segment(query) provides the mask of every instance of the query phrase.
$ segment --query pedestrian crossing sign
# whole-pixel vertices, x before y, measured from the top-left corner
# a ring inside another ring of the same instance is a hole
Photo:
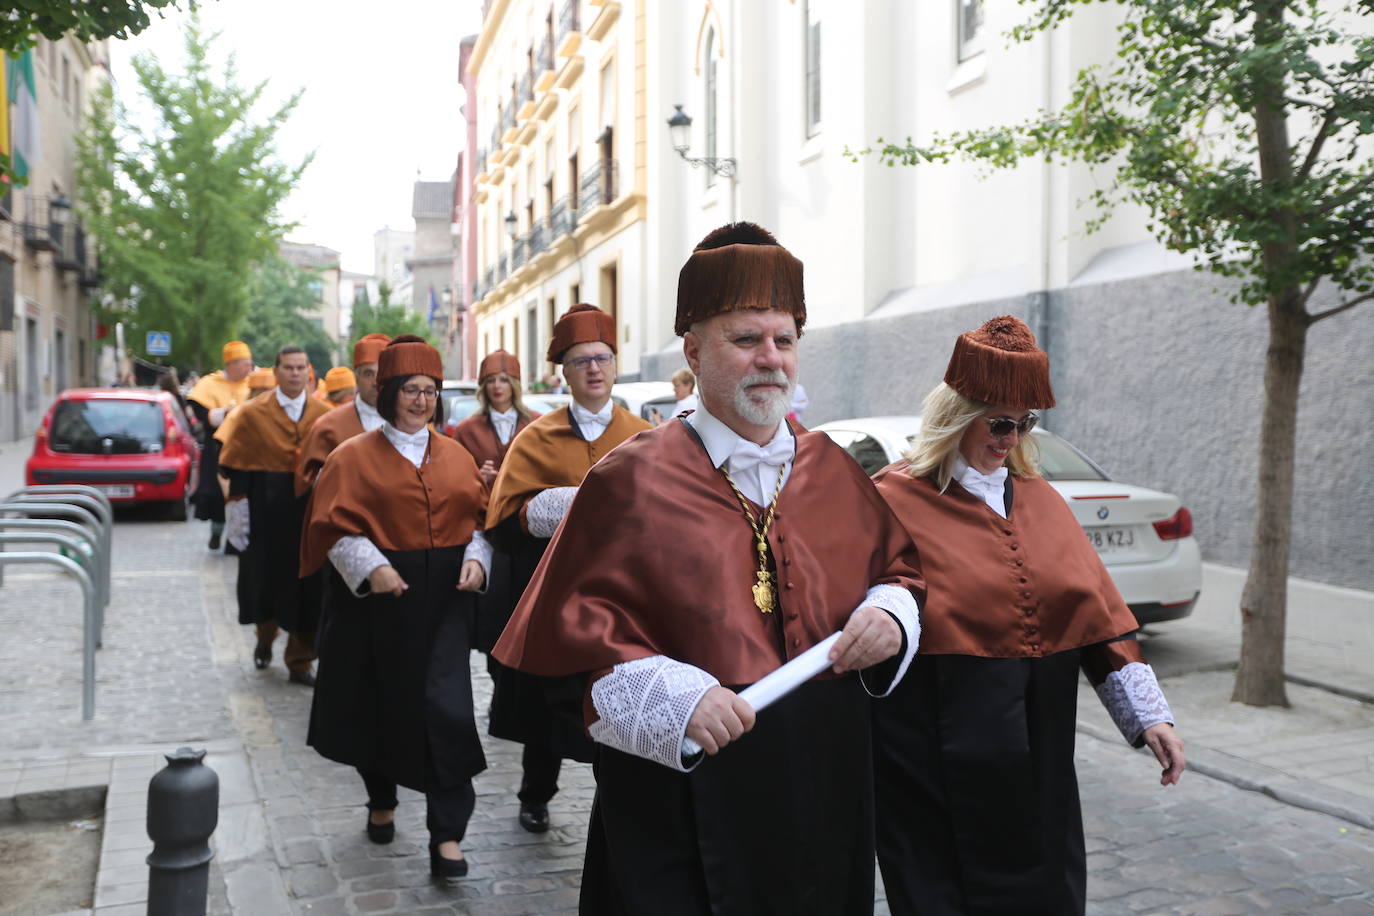
[[[146,335],[146,353],[151,356],[163,356],[170,355],[171,349],[171,332],[148,331]]]

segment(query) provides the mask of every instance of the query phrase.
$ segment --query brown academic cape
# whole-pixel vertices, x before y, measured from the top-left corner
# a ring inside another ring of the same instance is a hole
[[[506,443],[501,443],[487,411],[483,411],[466,418],[457,424],[452,436],[471,453],[479,467],[486,461],[490,460],[499,471],[506,454],[514,440],[529,424],[540,417],[540,413],[531,413],[529,420],[519,415],[511,439]]]
[[[187,400],[200,425],[202,441],[201,469],[197,489],[193,497],[196,509],[195,518],[220,522],[224,522],[224,497],[219,485],[218,462],[221,444],[213,435],[214,431],[209,422],[209,410],[244,402],[250,397],[247,377],[237,382],[230,382],[220,370],[201,377],[187,396]]]
[[[306,501],[295,494],[293,469],[296,453],[312,425],[330,409],[327,405],[307,396],[300,420],[292,422],[272,391],[237,407],[215,434],[224,445],[220,458],[220,474],[230,480],[230,501],[244,497],[249,500],[250,542],[239,558],[237,590],[240,623],[249,624],[276,620],[285,630],[308,637],[315,628],[319,611],[318,582],[298,579],[296,562]]]
[[[780,586],[778,611],[762,615],[751,597],[757,566],[754,536],[730,487],[688,425],[678,420],[631,439],[590,470],[494,652],[503,663],[541,674],[594,673],[624,661],[660,654],[701,667],[731,688],[746,686],[844,626],[872,585],[889,584],[923,592],[915,546],[857,465],[823,433],[800,434],[792,472],[780,496],[768,539]],[[871,914],[873,854],[869,699],[856,675],[819,677],[759,714],[755,729],[687,775],[605,747],[597,747],[598,791],[589,832],[582,912],[762,913]],[[864,675],[890,683],[896,661]]]
[[[419,469],[410,464],[377,429],[345,441],[331,454],[316,480],[300,551],[301,572],[307,576],[326,565],[324,623],[318,640],[320,657],[307,742],[327,758],[385,776],[418,792],[451,787],[485,769],[485,762],[472,710],[468,636],[472,594],[456,590],[465,546],[481,522],[488,494],[471,456],[455,442],[431,432],[429,449]],[[410,587],[401,595],[352,595],[325,555],[342,536],[368,537]]]
[[[301,446],[294,467],[296,495],[301,496],[308,492],[326,459],[339,444],[365,432],[355,404],[351,400],[346,404],[329,411],[314,424]]]
[[[1007,477],[1005,519],[954,481],[941,494],[932,478],[911,479],[904,460],[875,474],[876,487],[919,544],[928,592],[922,610],[920,654],[891,699],[874,709],[878,852],[892,913],[1020,913],[1053,916],[1085,912],[1084,842],[1073,756],[1079,671],[1084,668],[1095,685],[1112,671],[1143,659],[1132,635],[1138,626],[1063,498],[1042,478]]]

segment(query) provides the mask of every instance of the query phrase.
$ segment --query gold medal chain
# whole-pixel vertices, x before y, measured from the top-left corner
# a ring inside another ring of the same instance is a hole
[[[759,558],[759,568],[756,574],[757,581],[752,590],[755,604],[762,613],[772,613],[776,605],[776,593],[773,582],[773,577],[767,566],[768,549],[767,536],[773,522],[777,503],[787,466],[785,461],[779,470],[774,493],[761,523],[754,516],[745,497],[735,483],[728,470],[722,465],[720,469],[739,502],[745,516],[756,538],[756,548]]]

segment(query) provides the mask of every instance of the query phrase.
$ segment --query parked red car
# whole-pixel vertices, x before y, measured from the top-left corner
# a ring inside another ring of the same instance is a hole
[[[50,407],[37,433],[33,452],[26,464],[27,484],[79,483],[97,487],[116,503],[164,503],[172,520],[186,520],[188,498],[196,491],[200,462],[200,448],[177,401],[167,391],[127,388],[96,389],[66,389]]]

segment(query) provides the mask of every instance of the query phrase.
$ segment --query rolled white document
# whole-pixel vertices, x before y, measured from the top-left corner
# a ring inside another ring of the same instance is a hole
[[[739,694],[757,713],[831,666],[828,653],[840,636],[841,632],[836,632],[743,690]],[[697,757],[704,752],[700,745],[690,737],[683,737],[681,752],[684,760]]]

